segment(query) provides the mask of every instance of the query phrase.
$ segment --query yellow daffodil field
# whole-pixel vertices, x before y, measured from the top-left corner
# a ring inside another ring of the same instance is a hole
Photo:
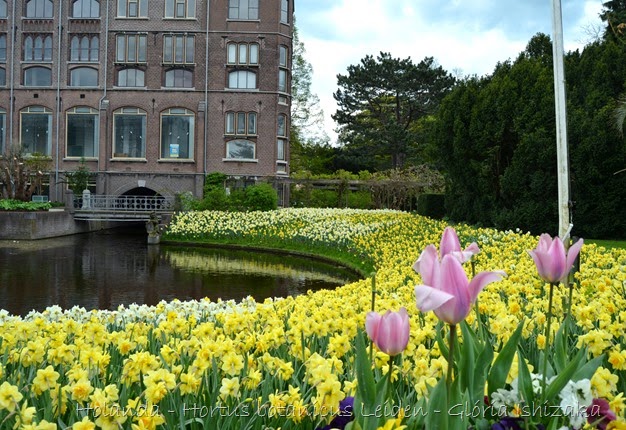
[[[423,428],[423,406],[431,390],[446,374],[448,362],[438,339],[439,322],[433,312],[422,313],[416,308],[414,290],[422,281],[412,266],[429,243],[438,246],[446,223],[403,212],[329,209],[284,209],[271,212],[232,213],[220,212],[183,212],[174,217],[163,239],[173,241],[271,245],[283,244],[282,248],[343,254],[365,273],[362,280],[339,288],[256,302],[253,290],[244,302],[221,301],[163,302],[153,307],[130,303],[113,311],[51,308],[19,318],[0,311],[0,429],[281,429],[315,429],[327,427],[338,411],[341,401],[356,394],[355,337],[364,330],[366,315],[373,307],[380,313],[405,307],[410,317],[410,341],[400,358],[392,362],[391,377],[396,407],[380,410],[386,428]],[[552,335],[556,335],[560,320],[570,307],[574,327],[568,347],[574,351],[585,347],[589,358],[601,357],[602,362],[590,379],[593,396],[606,399],[617,418],[611,428],[626,428],[626,251],[584,244],[572,289],[561,286],[554,290]],[[473,271],[503,270],[507,277],[484,288],[466,321],[469,326],[485,332],[497,353],[523,322],[520,346],[530,371],[537,371],[546,345],[547,285],[539,276],[529,252],[537,246],[538,237],[523,233],[454,225],[463,248],[474,241],[481,250],[465,268],[469,277]],[[389,373],[389,356],[368,346],[377,378]],[[519,362],[516,354],[506,379],[509,383],[518,377]],[[459,409],[448,413],[473,414],[472,410]]]

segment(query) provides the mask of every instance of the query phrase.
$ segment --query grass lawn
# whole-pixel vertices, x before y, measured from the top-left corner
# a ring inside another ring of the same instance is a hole
[[[609,248],[615,248],[626,249],[626,240],[598,240],[588,239],[590,240],[585,240],[586,243],[592,243]]]

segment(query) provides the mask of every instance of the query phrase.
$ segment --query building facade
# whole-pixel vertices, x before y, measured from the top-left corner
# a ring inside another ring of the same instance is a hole
[[[219,171],[246,183],[269,179],[278,184],[281,196],[280,179],[288,177],[291,66],[294,0],[0,0],[0,152],[5,152],[11,143],[21,145],[25,154],[45,155],[50,161],[50,199],[62,201],[65,187],[64,173],[76,171],[82,161],[95,176],[95,193],[108,195],[141,194],[171,196],[188,191],[201,197],[205,174]]]

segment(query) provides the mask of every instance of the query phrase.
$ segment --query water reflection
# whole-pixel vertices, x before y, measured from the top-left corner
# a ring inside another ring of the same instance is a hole
[[[251,295],[260,300],[269,297],[281,297],[303,293],[310,289],[332,288],[357,279],[353,273],[342,268],[305,258],[246,251],[160,245],[148,247],[143,230],[123,229],[30,242],[0,241],[0,307],[14,314],[24,315],[33,309],[40,311],[53,304],[68,308],[76,305],[91,309],[115,309],[118,305],[136,303],[153,305],[162,300],[178,299],[183,300],[208,298],[239,299]]]

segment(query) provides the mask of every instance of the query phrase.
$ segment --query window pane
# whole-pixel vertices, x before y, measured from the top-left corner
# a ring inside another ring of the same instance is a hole
[[[286,136],[286,116],[284,115],[280,115],[278,116],[277,127],[277,132],[278,136]]]
[[[164,36],[164,48],[163,61],[167,63],[171,63],[173,58],[173,45],[172,36]]]
[[[283,160],[285,159],[284,152],[284,140],[280,139],[278,139],[277,142],[277,159],[279,160]]]
[[[4,152],[6,143],[6,114],[4,111],[0,111],[0,153]]]
[[[196,2],[195,0],[188,0],[187,3],[187,18],[195,18],[195,14]]]
[[[287,67],[287,48],[284,46],[280,46],[279,49],[279,65],[283,67]]]
[[[117,114],[114,117],[114,137],[115,141],[114,148],[114,157],[126,157],[141,158],[145,157],[145,131],[146,117],[143,115]]]
[[[51,86],[51,70],[43,67],[32,67],[24,70],[24,86]]]
[[[79,67],[81,68],[76,68],[71,71],[70,80],[70,86],[85,86],[94,87],[98,85],[98,73],[96,69],[84,67]]]
[[[0,0],[0,17],[7,17],[7,4],[6,0]],[[1,146],[0,148],[1,150]]]
[[[240,113],[237,113],[237,134],[240,135],[245,135],[246,133],[246,114],[242,112],[238,112]]]
[[[171,18],[173,17],[174,5],[174,0],[166,0],[165,3],[165,17],[167,18]]]
[[[21,116],[21,143],[24,149],[25,153],[29,154],[38,153],[44,155],[50,155],[51,133],[52,115],[48,114],[39,114],[23,113]]]
[[[194,61],[194,55],[195,51],[194,44],[194,37],[192,36],[187,36],[186,39],[185,62],[188,63],[193,63]]]
[[[117,16],[122,17],[126,17],[127,1],[128,0],[118,0],[118,9]]]
[[[279,91],[286,92],[287,89],[286,84],[286,78],[287,80],[286,71],[284,70],[279,70],[279,76],[278,89]]]
[[[143,35],[140,35],[139,37],[138,35],[139,41],[138,61],[143,62],[147,61],[146,60],[147,38],[147,36]]]
[[[236,64],[237,54],[237,45],[233,43],[229,44],[228,44],[227,50],[228,49],[227,63],[230,64]]]
[[[6,35],[0,35],[0,61],[6,61],[7,55],[7,40]]]
[[[252,64],[258,64],[258,60],[259,46],[258,44],[250,44],[249,47],[249,63]]]
[[[175,39],[175,62],[178,63],[182,63],[183,61],[184,55],[183,57],[184,51],[184,37],[182,36],[176,36]]]
[[[247,64],[247,45],[245,44],[240,44],[239,47],[239,64]]]
[[[127,61],[131,62],[135,62],[137,59],[137,40],[136,36],[129,36],[127,39]]]
[[[116,61],[119,62],[124,62],[125,60],[126,54],[126,38],[123,36],[117,36],[117,46],[116,51],[117,49]]]
[[[70,47],[70,57],[71,61],[78,61],[79,59],[79,52],[80,45],[78,36],[74,36],[71,40]]]
[[[44,40],[44,54],[43,52],[44,58],[42,58],[46,61],[51,61],[52,59],[52,38],[51,36],[47,36]]]
[[[5,69],[0,67],[0,86],[6,86],[6,71]]]
[[[93,36],[91,40],[91,46],[89,60],[92,61],[98,61],[99,55],[99,37],[97,36]]]
[[[234,126],[234,122],[235,114],[232,112],[228,112],[227,111],[226,116],[225,134],[234,134],[234,130],[235,130]]]
[[[187,115],[162,115],[162,127],[161,134],[162,138],[161,155],[162,158],[182,158],[186,159],[190,158],[190,150],[193,139],[193,116]]]
[[[254,159],[254,143],[249,141],[241,140],[234,140],[227,143],[227,158],[236,159]]]
[[[248,134],[253,135],[257,134],[256,133],[256,113],[253,112],[248,114]]]
[[[67,156],[72,157],[96,157],[96,151],[98,116],[95,114],[68,114],[67,121]]]

